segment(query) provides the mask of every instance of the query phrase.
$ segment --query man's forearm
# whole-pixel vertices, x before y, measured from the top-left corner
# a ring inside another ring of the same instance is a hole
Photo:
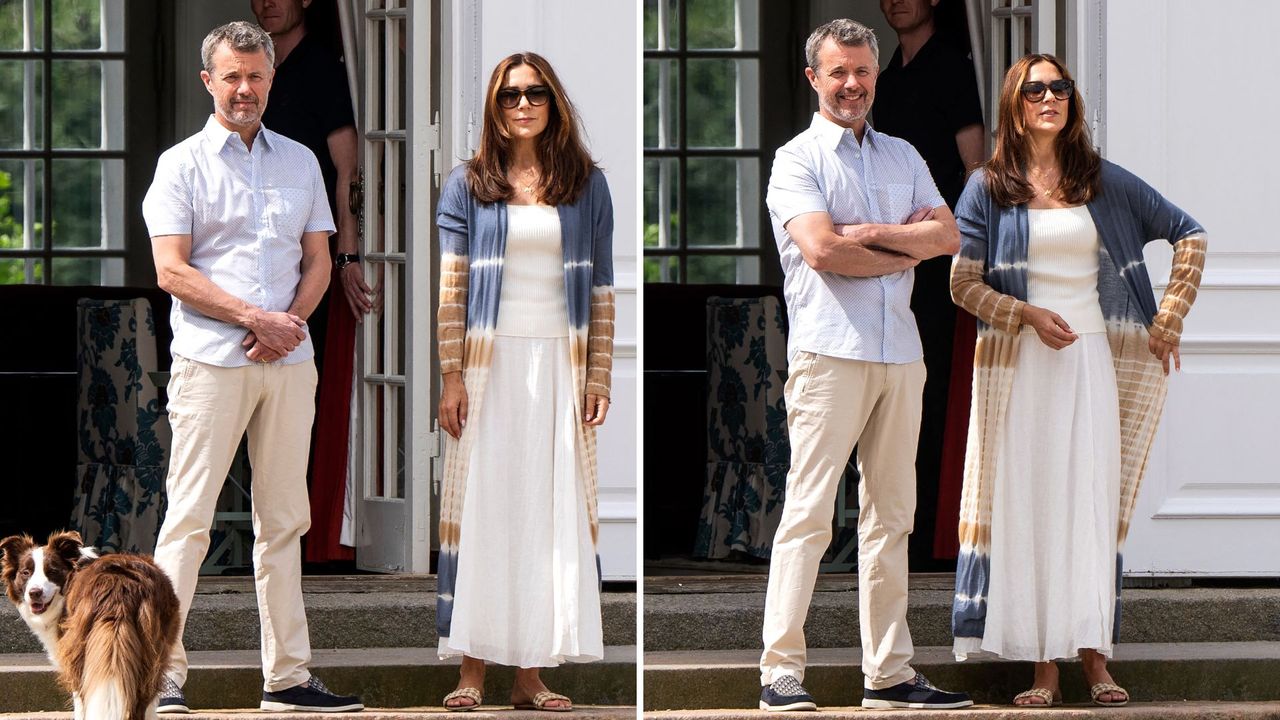
[[[334,191],[335,222],[337,229],[337,253],[359,253],[358,223],[356,215],[352,211],[350,201],[350,185],[357,177],[358,157],[358,137],[353,127],[347,126],[331,132],[326,142],[336,171],[336,185]]]
[[[850,225],[845,228],[845,236],[862,246],[910,256],[919,261],[943,255],[954,254],[951,228],[939,220],[928,220],[920,222],[902,225],[896,224],[870,224]]]
[[[874,277],[897,273],[915,266],[920,261],[908,255],[865,246],[835,234],[832,244],[824,252],[819,264],[810,263],[815,269],[852,277]]]
[[[330,264],[327,251],[321,256],[305,255],[302,262],[302,276],[293,302],[290,306],[288,312],[305,319],[309,318],[323,297],[330,280]]]
[[[184,304],[211,318],[252,329],[255,318],[262,310],[225,291],[192,266],[186,263],[165,268],[158,273],[160,287]]]

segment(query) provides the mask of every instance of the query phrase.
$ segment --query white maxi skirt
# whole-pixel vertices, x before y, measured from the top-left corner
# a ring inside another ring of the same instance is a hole
[[[1021,333],[1017,364],[997,454],[992,508],[991,567],[984,637],[956,639],[955,652],[958,659],[983,651],[1009,660],[1044,661],[1076,657],[1081,648],[1095,649],[1107,657],[1111,655],[1116,593],[1116,562],[1120,483],[1119,408],[1113,361],[1106,333],[1086,333],[1061,351],[1046,347],[1029,327]]]
[[[598,572],[578,454],[580,419],[577,412],[567,338],[496,336],[482,409],[467,431],[476,432],[465,488],[450,638],[441,639],[437,653],[442,657],[465,655],[515,667],[551,667],[566,662],[587,662],[602,659],[603,647]]]

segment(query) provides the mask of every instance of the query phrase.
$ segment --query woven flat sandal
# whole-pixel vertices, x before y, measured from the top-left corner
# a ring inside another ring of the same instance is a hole
[[[1121,707],[1127,705],[1129,701],[1129,695],[1126,689],[1112,683],[1101,682],[1094,685],[1090,688],[1090,692],[1092,700],[1095,705],[1109,707]],[[1105,693],[1120,694],[1124,694],[1124,699],[1120,701],[1110,701],[1106,702],[1099,700],[1099,697]]]
[[[514,703],[514,709],[521,710],[532,710],[552,712],[567,712],[573,709],[571,698],[549,691],[543,691],[536,694],[531,702],[519,703]],[[567,703],[561,706],[548,706],[547,703],[558,700]]]
[[[1045,688],[1035,687],[1015,696],[1013,704],[1017,707],[1022,708],[1050,708],[1061,703],[1060,696],[1055,696],[1052,691]],[[1044,701],[1043,703],[1025,703],[1021,704],[1017,701],[1021,699],[1034,698],[1038,698]]]
[[[446,710],[456,712],[466,712],[476,710],[483,702],[483,697],[482,693],[479,689],[472,687],[462,687],[446,695],[443,701],[443,704]],[[468,705],[460,705],[454,706],[448,705],[449,701],[458,698],[464,698],[472,700],[472,704]]]

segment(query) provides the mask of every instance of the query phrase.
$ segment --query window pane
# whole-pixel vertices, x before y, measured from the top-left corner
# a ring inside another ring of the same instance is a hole
[[[687,62],[687,80],[688,146],[693,147],[732,147],[755,148],[758,142],[758,133],[753,130],[753,121],[748,117],[757,114],[758,61],[753,59],[740,60],[726,59],[692,59]]]
[[[666,49],[676,49],[680,48],[680,9],[679,0],[658,0],[666,4],[664,21],[666,29]]]
[[[24,50],[24,3],[20,2],[8,1],[10,2],[0,2],[0,50]]]
[[[390,129],[402,130],[406,128],[407,85],[405,81],[407,70],[405,63],[406,56],[402,49],[406,47],[405,26],[404,20],[399,18],[388,19],[387,31],[389,34],[385,45],[393,49],[392,65],[387,88],[388,95],[383,96],[389,107]]]
[[[687,0],[688,49],[731,49],[736,47],[737,33],[735,11],[735,0]]]
[[[676,247],[679,243],[678,234],[678,161],[673,158],[646,158],[644,164],[645,173],[644,184],[644,247]]]
[[[10,285],[15,284],[39,284],[43,282],[43,264],[41,260],[33,258],[5,258],[0,260],[0,284]]]
[[[687,260],[688,276],[687,283],[703,283],[746,284],[759,282],[759,258],[754,256],[690,256]]]
[[[669,256],[661,256],[657,257],[646,257],[644,261],[644,282],[649,283],[674,283],[680,281],[679,275],[678,258]]]
[[[658,49],[658,44],[659,31],[658,24],[659,0],[644,0],[643,7],[643,49]]]
[[[686,243],[691,247],[722,247],[729,246],[754,247],[759,245],[758,221],[759,197],[758,160],[751,158],[688,158],[687,162],[687,228]]]
[[[54,248],[110,247],[109,239],[108,226],[122,224],[123,204],[119,192],[107,195],[112,199],[104,210],[104,192],[109,192],[103,181],[104,172],[107,178],[121,177],[123,160],[75,159],[55,159],[52,164],[54,201],[52,209],[53,225],[52,237]]]
[[[43,246],[43,160],[0,160],[0,248],[11,249],[37,249]]]
[[[0,0],[0,50],[13,50],[20,51],[39,50],[43,48],[44,18],[44,1],[34,0],[30,5],[32,12],[29,17],[24,17],[24,7],[28,4],[18,0]]]
[[[54,61],[52,89],[53,99],[53,144],[55,148],[97,149],[102,147],[102,61]]]
[[[369,46],[365,56],[375,69],[376,81],[376,94],[372,95],[373,100],[368,130],[383,130],[387,128],[384,118],[385,114],[385,100],[387,89],[387,70],[384,58],[384,20],[374,20],[367,24],[366,38]]]
[[[52,262],[52,285],[80,285],[119,286],[123,285],[124,262],[122,258],[54,258]]]
[[[94,50],[102,48],[101,20],[100,16],[101,0],[57,0],[53,5],[53,49],[58,50]]]
[[[43,149],[43,97],[44,93],[43,64],[39,62],[0,60],[0,149]]]
[[[758,0],[689,0],[687,5],[688,37],[688,49],[724,49],[755,50],[758,46]]]
[[[679,146],[678,66],[676,60],[644,60],[644,148],[674,148]]]

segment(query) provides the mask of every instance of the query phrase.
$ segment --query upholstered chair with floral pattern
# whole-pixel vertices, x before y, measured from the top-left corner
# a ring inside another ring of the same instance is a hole
[[[158,369],[155,321],[150,303],[146,299],[108,300],[81,298],[77,305],[78,346],[77,369],[79,374],[77,487],[70,525],[81,533],[87,544],[114,551],[153,552],[165,506],[165,479],[170,438],[169,426],[162,413],[159,390],[148,374]]]

